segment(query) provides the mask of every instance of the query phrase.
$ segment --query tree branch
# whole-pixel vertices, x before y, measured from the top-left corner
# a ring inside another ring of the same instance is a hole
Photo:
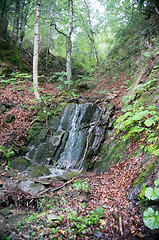
[[[54,24],[50,24],[50,26],[54,26],[56,31],[61,34],[65,36],[66,38],[67,35],[63,32],[58,29],[56,23],[52,23]]]

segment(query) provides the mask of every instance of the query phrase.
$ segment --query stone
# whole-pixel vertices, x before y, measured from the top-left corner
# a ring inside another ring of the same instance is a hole
[[[7,231],[6,226],[6,222],[3,216],[3,215],[0,214],[0,238],[3,238],[6,234]]]
[[[48,220],[51,221],[49,220],[53,221],[57,220],[58,217],[59,216],[53,213],[49,213],[51,214],[47,214],[47,220]]]
[[[37,177],[44,176],[42,175],[47,175],[51,174],[50,170],[45,166],[43,165],[38,165],[34,167],[34,169],[33,167],[29,173],[30,176],[34,178]]]
[[[33,181],[29,180],[25,181],[23,181],[20,183],[20,187],[22,191],[27,192],[28,192],[32,195],[35,195],[40,192],[44,190],[45,188],[42,184],[38,183],[34,183]]]
[[[25,158],[26,157],[19,156],[19,157],[12,159],[11,163],[11,167],[17,169],[21,171],[26,170],[31,166],[31,161]]]

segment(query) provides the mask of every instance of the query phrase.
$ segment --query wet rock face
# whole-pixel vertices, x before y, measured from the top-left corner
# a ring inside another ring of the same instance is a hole
[[[30,146],[30,150],[26,157],[35,163],[55,164],[55,165],[65,169],[72,169],[77,167],[82,158],[90,158],[97,153],[101,144],[105,137],[110,117],[113,111],[113,106],[105,106],[104,110],[99,109],[97,105],[92,103],[87,103],[79,104],[71,103],[66,106],[61,117],[54,122],[50,119],[48,125],[48,129],[41,139],[37,136],[35,143]]]

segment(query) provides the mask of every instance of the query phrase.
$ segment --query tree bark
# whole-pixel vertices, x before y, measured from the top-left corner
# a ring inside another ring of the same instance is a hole
[[[19,29],[19,25],[20,13],[20,0],[16,0],[15,3],[14,19],[13,26],[13,32],[16,42],[18,42]]]
[[[69,19],[68,30],[66,36],[66,67],[67,77],[67,81],[70,82],[72,78],[71,61],[72,46],[71,35],[73,31],[73,0],[69,0],[68,2],[69,6]]]
[[[70,89],[70,82],[72,78],[71,60],[72,46],[71,36],[73,31],[73,0],[68,0],[69,10],[69,16],[68,29],[67,34],[66,34],[58,29],[56,25],[57,24],[54,24],[55,30],[59,31],[58,32],[66,37],[66,68],[67,76],[68,86]]]
[[[33,83],[35,98],[38,100],[40,100],[40,96],[38,90],[38,56],[39,40],[39,26],[40,12],[41,0],[37,0],[36,15],[34,29],[34,45],[33,62]]]
[[[29,8],[30,0],[24,0],[22,3],[22,8],[21,6],[22,11],[21,16],[20,33],[19,41],[21,44],[25,35],[25,27],[27,22],[27,18],[29,10]]]
[[[89,38],[91,42],[92,48],[93,53],[96,66],[98,63],[98,59],[97,52],[95,46],[94,39],[94,35],[91,22],[90,12],[88,4],[86,0],[84,0],[85,6],[86,4],[87,14],[87,19],[89,32],[89,34],[87,30],[87,33]]]

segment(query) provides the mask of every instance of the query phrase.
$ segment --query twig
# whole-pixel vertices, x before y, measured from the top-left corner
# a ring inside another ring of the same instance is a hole
[[[75,178],[72,179],[68,181],[64,184],[63,185],[53,189],[51,187],[39,193],[40,195],[43,194],[50,192],[54,192],[59,190],[67,185],[72,182]]]

